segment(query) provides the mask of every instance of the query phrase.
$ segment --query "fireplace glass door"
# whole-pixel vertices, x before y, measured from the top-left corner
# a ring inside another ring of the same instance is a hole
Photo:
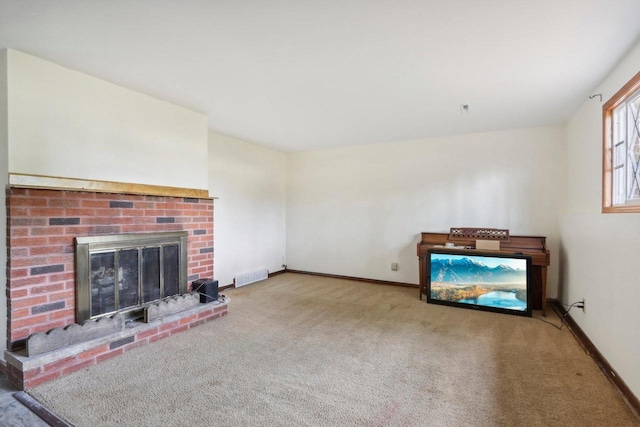
[[[156,233],[152,235],[119,235],[109,239],[109,235],[89,238],[77,238],[77,267],[78,321],[110,314],[119,311],[131,311],[162,298],[186,292],[186,233]]]
[[[139,305],[139,279],[138,250],[130,249],[126,250],[119,250],[102,253],[91,253],[91,270],[90,274],[91,298],[91,317]]]

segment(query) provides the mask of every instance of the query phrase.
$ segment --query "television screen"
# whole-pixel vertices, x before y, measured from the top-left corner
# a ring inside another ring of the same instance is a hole
[[[531,260],[529,256],[440,249],[430,249],[427,265],[427,302],[446,305],[527,316],[531,316],[531,296],[529,282]]]

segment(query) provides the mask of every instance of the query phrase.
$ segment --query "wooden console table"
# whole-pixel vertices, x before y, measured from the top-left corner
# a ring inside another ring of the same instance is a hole
[[[546,245],[546,237],[522,236],[512,236],[505,242],[501,242],[500,250],[495,252],[502,254],[523,254],[531,257],[532,275],[531,273],[532,287],[533,309],[541,309],[544,316],[546,316],[546,302],[547,268],[550,263],[550,253]],[[427,281],[426,272],[426,266],[428,250],[436,246],[444,246],[449,240],[449,233],[434,233],[422,232],[421,240],[417,245],[417,253],[419,260],[420,300],[424,294]],[[456,239],[454,244],[462,246],[470,246],[475,247],[475,240],[469,239]]]

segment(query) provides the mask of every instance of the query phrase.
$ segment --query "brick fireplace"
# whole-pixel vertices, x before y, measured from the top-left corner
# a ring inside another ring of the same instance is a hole
[[[213,235],[213,198],[141,195],[65,190],[24,188],[13,186],[7,190],[7,310],[8,314],[7,355],[16,354],[21,363],[7,357],[7,369],[21,388],[36,385],[44,377],[50,379],[98,361],[111,353],[116,354],[142,340],[149,341],[189,327],[194,324],[226,314],[226,307],[212,308],[208,314],[193,313],[188,320],[177,319],[173,326],[165,324],[126,338],[120,345],[104,342],[97,348],[81,348],[79,353],[64,363],[54,357],[49,361],[58,368],[52,370],[43,365],[29,374],[24,371],[34,363],[19,358],[28,337],[35,333],[44,333],[54,328],[63,328],[76,323],[76,283],[74,238],[78,237],[134,233],[187,232],[187,281],[213,277],[214,258]]]

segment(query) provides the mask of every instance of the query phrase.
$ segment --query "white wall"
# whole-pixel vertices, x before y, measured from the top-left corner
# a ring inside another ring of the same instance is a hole
[[[285,238],[286,234],[285,213],[285,185],[286,167],[285,154],[233,138],[209,132],[209,158],[210,194],[219,198],[215,203],[214,237],[215,257],[215,274],[220,286],[232,284],[235,275],[265,268],[272,272],[281,270],[285,261]]]
[[[5,189],[8,182],[8,137],[7,114],[7,53],[6,49],[0,49],[0,188]],[[7,260],[6,239],[6,199],[3,194],[0,198],[0,225],[0,260],[0,361],[4,361],[4,352],[7,347],[7,314],[6,285],[6,264]]]
[[[586,102],[568,123],[567,186],[567,209],[561,220],[562,257],[561,294],[563,303],[569,303],[586,298],[586,313],[579,310],[571,311],[572,316],[604,356],[636,395],[640,397],[640,311],[637,306],[640,296],[640,264],[638,260],[640,237],[640,214],[601,214],[602,185],[602,105],[597,98]],[[634,48],[593,93],[602,93],[605,102],[640,70],[640,42]]]
[[[193,173],[207,168],[207,116],[186,109],[14,50],[8,50],[9,154],[9,172],[192,188],[207,189],[207,173]]]
[[[326,273],[412,283],[419,282],[416,246],[421,232],[447,232],[453,226],[508,228],[513,235],[546,235],[552,256],[549,277],[548,297],[555,297],[557,292],[558,256],[558,239],[557,220],[564,192],[564,179],[565,127],[545,127],[478,134],[471,134],[394,143],[288,154],[287,170],[287,268]],[[390,262],[399,262],[399,269],[396,273],[390,270]]]

